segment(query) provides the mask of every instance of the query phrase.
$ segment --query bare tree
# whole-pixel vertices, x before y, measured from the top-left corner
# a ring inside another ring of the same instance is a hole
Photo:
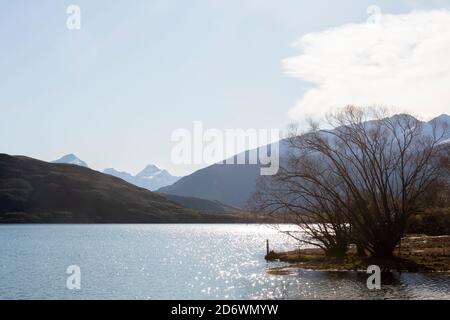
[[[294,134],[289,138],[290,154],[277,175],[261,183],[255,198],[261,209],[272,211],[286,210],[296,215],[303,229],[327,252],[334,255],[342,255],[349,241],[356,243],[375,256],[390,256],[403,235],[408,218],[413,214],[422,211],[425,203],[424,199],[427,189],[445,176],[443,169],[448,163],[448,159],[442,151],[441,142],[449,136],[448,126],[438,123],[424,123],[406,114],[389,117],[386,111],[380,108],[361,108],[349,106],[336,113],[330,114],[326,118],[328,129],[319,130],[317,126],[313,126],[311,131],[303,135]],[[305,217],[314,220],[316,224],[304,224]]]
[[[272,177],[266,177],[259,180],[256,192],[253,197],[253,202],[258,210],[272,213],[277,212],[285,212],[302,230],[308,237],[300,237],[295,233],[289,231],[289,235],[304,243],[314,245],[323,249],[328,256],[344,256],[348,247],[351,231],[351,226],[344,220],[345,216],[339,211],[341,207],[337,205],[338,201],[336,192],[329,192],[327,186],[316,181],[326,179],[326,175],[320,173],[321,169],[318,162],[312,161],[307,157],[299,157],[290,157],[289,163],[279,169],[278,174]]]

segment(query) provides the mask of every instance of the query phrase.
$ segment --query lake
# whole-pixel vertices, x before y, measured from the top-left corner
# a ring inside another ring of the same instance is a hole
[[[294,249],[297,244],[287,236],[266,225],[226,224],[156,224],[150,225],[0,225],[0,299],[361,299],[450,299],[450,276],[446,274],[391,273],[382,275],[383,284],[381,290],[368,290],[366,286],[367,274],[354,272],[328,272],[299,270],[293,275],[270,275],[265,271],[282,263],[268,263],[263,259],[266,249],[266,239],[270,239],[271,246],[277,250]],[[69,290],[66,286],[66,268],[71,265],[79,266],[81,271],[81,290]]]

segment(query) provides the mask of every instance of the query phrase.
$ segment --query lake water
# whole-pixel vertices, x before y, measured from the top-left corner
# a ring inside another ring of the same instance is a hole
[[[265,225],[225,224],[167,224],[163,225],[0,225],[0,299],[359,299],[450,299],[450,276],[445,274],[427,274],[401,273],[383,274],[383,285],[381,290],[369,291],[366,286],[367,274],[352,272],[331,272],[299,271],[291,275],[269,275],[266,270],[281,263],[267,263],[264,259],[266,239],[270,239],[271,246],[278,250],[295,248],[296,244],[288,237]],[[66,270],[69,265],[78,265],[81,270],[81,290],[69,290],[66,286],[67,275]]]

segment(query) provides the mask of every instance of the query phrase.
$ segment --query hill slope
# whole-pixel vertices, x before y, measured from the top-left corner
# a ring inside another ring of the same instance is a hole
[[[214,201],[216,200],[234,206],[241,208],[245,207],[247,199],[249,199],[255,189],[256,180],[260,175],[260,165],[252,164],[235,164],[231,165],[221,164],[215,164],[206,168],[202,169],[182,178],[172,185],[158,189],[158,192],[177,195],[180,196],[201,198]]]
[[[21,156],[11,156],[0,153],[0,223],[36,222],[43,223],[141,223],[164,222],[228,222],[234,218],[226,215],[199,214],[168,200],[162,196],[130,184],[120,179],[81,166],[66,164],[55,164]]]
[[[187,208],[200,211],[217,212],[238,212],[241,210],[235,207],[224,204],[218,201],[208,200],[199,198],[191,197],[187,197],[169,194],[164,194],[162,193],[160,194],[169,200]]]

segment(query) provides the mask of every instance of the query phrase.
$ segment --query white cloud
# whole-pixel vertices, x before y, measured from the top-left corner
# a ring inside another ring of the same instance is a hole
[[[321,115],[331,109],[351,104],[368,106],[374,104],[394,107],[398,110],[405,111],[428,118],[444,113],[450,113],[450,10],[435,10],[433,11],[420,11],[399,15],[381,15],[376,23],[348,24],[316,33],[305,34],[294,46],[300,48],[303,52],[298,56],[286,59],[282,62],[286,72],[291,75],[312,83],[313,87],[305,92],[289,114],[294,119],[301,119],[306,115]]]

